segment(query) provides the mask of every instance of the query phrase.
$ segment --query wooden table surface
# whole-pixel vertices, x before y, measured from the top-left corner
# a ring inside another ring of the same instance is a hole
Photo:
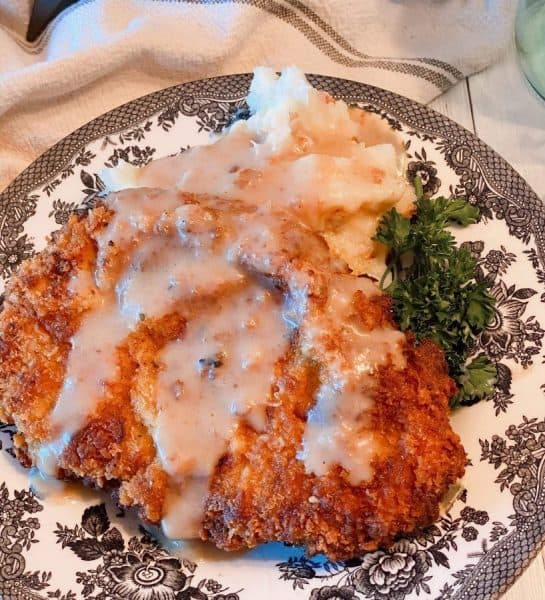
[[[545,202],[545,102],[529,87],[518,65],[515,48],[513,43],[507,54],[495,65],[481,73],[471,76],[431,103],[431,107],[448,116],[473,132],[507,160],[528,182]],[[502,600],[545,600],[545,548],[502,598]]]

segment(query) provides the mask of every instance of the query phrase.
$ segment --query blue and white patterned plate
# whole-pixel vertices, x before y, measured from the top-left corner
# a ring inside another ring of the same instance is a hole
[[[420,174],[427,192],[465,195],[481,209],[482,222],[460,232],[460,239],[478,259],[477,277],[487,281],[497,302],[494,323],[480,336],[480,346],[498,366],[499,385],[492,399],[458,411],[451,417],[471,460],[464,481],[466,490],[446,516],[418,536],[344,563],[330,563],[322,557],[306,559],[301,549],[272,544],[235,556],[211,552],[200,555],[173,546],[166,550],[140,529],[133,515],[120,513],[100,492],[87,491],[39,501],[28,490],[28,475],[10,454],[10,427],[0,426],[0,583],[0,599],[27,599],[146,600],[343,599],[401,600],[418,598],[482,600],[499,596],[523,570],[545,541],[545,376],[540,365],[544,359],[545,310],[545,211],[539,198],[505,161],[469,132],[440,114],[396,94],[355,82],[320,76],[309,76],[313,85],[379,114],[406,139],[410,177]],[[91,208],[104,187],[98,173],[123,163],[138,165],[210,140],[210,132],[221,131],[243,107],[251,75],[236,75],[183,84],[140,98],[99,117],[61,141],[27,168],[0,196],[0,288],[20,262],[44,246],[46,236],[66,222],[70,213]]]

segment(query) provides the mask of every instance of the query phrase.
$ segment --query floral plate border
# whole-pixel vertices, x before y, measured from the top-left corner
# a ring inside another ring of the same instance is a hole
[[[377,113],[406,139],[409,176],[420,175],[428,192],[463,194],[482,209],[481,225],[457,234],[478,260],[477,278],[486,281],[497,300],[495,322],[480,336],[479,345],[498,366],[499,388],[491,400],[453,415],[470,456],[467,491],[439,522],[417,536],[344,563],[332,563],[320,557],[308,560],[299,549],[272,546],[234,563],[197,562],[165,550],[146,534],[139,534],[133,519],[115,513],[115,509],[100,502],[77,504],[77,518],[52,524],[52,508],[23,488],[24,477],[9,455],[2,453],[2,472],[6,481],[0,484],[0,598],[49,598],[68,600],[78,597],[72,589],[85,599],[178,600],[236,600],[253,595],[289,598],[402,600],[418,596],[457,600],[496,598],[513,582],[545,541],[545,421],[539,405],[545,385],[535,362],[543,353],[545,289],[545,212],[539,198],[503,159],[469,132],[447,118],[404,97],[362,83],[309,74],[312,85]],[[59,142],[22,172],[0,196],[0,275],[5,281],[19,263],[42,246],[45,235],[67,220],[69,212],[89,209],[104,190],[100,171],[124,162],[139,166],[161,155],[180,152],[193,143],[205,141],[209,132],[219,132],[236,117],[245,117],[244,100],[252,75],[244,74],[186,83],[134,100],[93,120]],[[70,572],[61,574],[54,561],[36,553],[39,530],[47,536],[47,544],[59,544],[61,556],[71,553]],[[0,439],[9,453],[9,427],[0,426]],[[484,422],[477,438],[467,422]],[[260,581],[269,581],[271,591],[264,592]],[[476,485],[484,475],[487,484]]]

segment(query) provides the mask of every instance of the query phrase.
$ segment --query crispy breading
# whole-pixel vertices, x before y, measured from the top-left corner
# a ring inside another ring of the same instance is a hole
[[[277,363],[277,379],[282,381],[279,403],[267,407],[266,431],[258,432],[248,424],[238,428],[216,468],[210,484],[200,536],[229,551],[273,540],[305,545],[309,553],[324,552],[333,559],[349,558],[361,551],[389,543],[396,536],[426,526],[438,517],[438,503],[449,487],[463,474],[466,457],[458,437],[450,428],[447,403],[456,387],[448,375],[441,350],[430,341],[416,346],[410,338],[404,348],[406,366],[402,371],[389,364],[380,367],[375,382],[371,426],[379,448],[373,463],[374,478],[354,487],[340,465],[321,477],[306,473],[304,464],[296,457],[319,381],[319,363],[306,359],[292,342],[289,353]],[[26,467],[36,463],[39,445],[57,435],[48,421],[62,387],[71,341],[91,300],[71,289],[70,283],[77,272],[94,273],[97,255],[96,239],[110,221],[111,211],[99,206],[86,217],[72,217],[66,226],[52,238],[46,249],[22,264],[7,286],[0,322],[0,420],[17,426],[16,453]],[[155,360],[160,350],[170,341],[183,337],[187,320],[176,312],[154,320],[144,319],[116,350],[117,377],[106,384],[106,394],[87,423],[72,439],[59,459],[59,477],[82,479],[99,487],[112,486],[122,506],[137,506],[144,521],[159,523],[164,514],[169,482],[156,451],[152,433],[155,411],[153,390],[160,366]],[[368,298],[357,292],[352,299],[354,313],[368,332],[391,320],[389,300],[384,296]],[[115,262],[115,247],[110,258]]]
[[[426,341],[416,347],[410,343],[406,348],[407,367],[401,372],[387,367],[380,368],[371,427],[379,436],[381,449],[373,464],[375,474],[372,480],[357,486],[350,485],[340,466],[323,477],[306,474],[302,463],[296,459],[318,378],[315,365],[303,364],[293,355],[283,365],[285,378],[289,383],[277,408],[270,409],[268,432],[260,435],[247,427],[230,444],[231,451],[223,457],[211,485],[204,525],[205,535],[219,547],[232,550],[273,540],[305,545],[309,553],[323,552],[335,560],[348,558],[365,549],[371,549],[388,544],[397,536],[428,525],[438,518],[439,502],[450,484],[455,482],[464,473],[465,455],[458,436],[451,429],[448,418],[448,400],[455,388],[446,371],[442,352],[431,342]]]

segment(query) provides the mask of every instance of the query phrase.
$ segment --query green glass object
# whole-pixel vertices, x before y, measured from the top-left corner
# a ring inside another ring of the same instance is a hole
[[[516,42],[522,68],[529,82],[541,97],[545,99],[545,0],[520,0],[517,11],[516,26]]]

